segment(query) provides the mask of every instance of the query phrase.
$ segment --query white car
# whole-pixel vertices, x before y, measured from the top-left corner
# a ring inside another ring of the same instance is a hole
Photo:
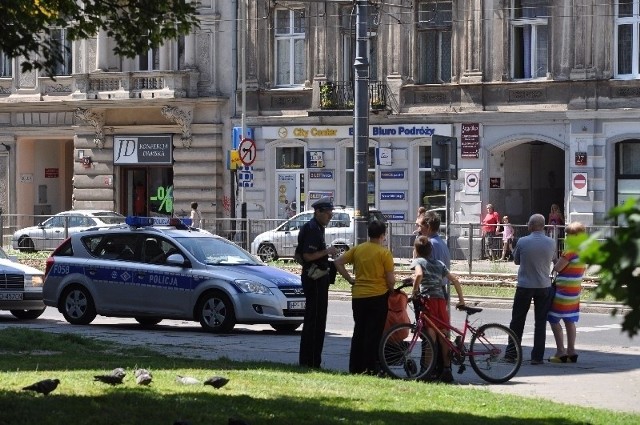
[[[58,213],[36,226],[27,227],[19,230],[14,233],[12,239],[12,249],[29,252],[43,250],[53,250],[67,237],[74,233],[94,227],[108,226],[121,224],[125,222],[125,217],[118,213],[106,210],[72,210]]]
[[[299,229],[313,217],[314,211],[308,210],[292,217],[273,230],[261,233],[254,239],[251,245],[251,253],[260,257],[262,261],[271,261],[280,258],[293,258],[298,238]],[[325,242],[329,245],[334,246],[340,254],[348,250],[354,244],[354,209],[349,207],[336,207],[333,211],[333,216],[325,230]],[[381,212],[374,209],[369,209],[369,218],[381,221],[386,221]]]
[[[40,270],[17,262],[11,258],[0,248],[0,310],[9,310],[16,318],[25,320],[38,318],[44,311],[45,307],[43,300],[43,282],[44,274]]]

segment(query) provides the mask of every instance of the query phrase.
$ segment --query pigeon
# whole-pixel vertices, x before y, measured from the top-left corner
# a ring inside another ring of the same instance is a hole
[[[177,375],[176,379],[176,383],[177,382],[184,385],[192,385],[199,384],[202,382],[197,379],[192,377],[187,376]]]
[[[121,368],[114,368],[110,374],[104,375],[94,375],[94,381],[99,381],[111,385],[115,385],[122,384],[123,379],[126,375],[125,369]]]
[[[115,368],[111,373],[112,376],[122,377],[123,379],[126,375],[126,372],[124,368]]]
[[[229,381],[229,379],[219,376],[214,376],[204,381],[204,385],[210,385],[215,388],[220,388],[226,385]]]
[[[147,373],[141,373],[136,376],[136,383],[140,385],[148,385],[152,382],[152,378],[151,374]]]
[[[134,372],[135,377],[137,378],[141,375],[148,375],[151,377],[152,375],[150,371],[146,369],[142,368],[136,368]]]
[[[22,390],[32,391],[44,394],[45,396],[55,390],[60,382],[60,379],[46,379],[37,382],[31,385],[22,388]]]
[[[124,376],[104,375],[95,375],[94,377],[94,381],[97,381],[111,385],[115,385],[122,384],[122,383]]]

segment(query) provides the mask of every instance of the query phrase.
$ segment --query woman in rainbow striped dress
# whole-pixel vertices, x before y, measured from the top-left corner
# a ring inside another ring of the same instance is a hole
[[[565,250],[555,264],[553,270],[557,272],[556,283],[556,290],[548,316],[548,320],[551,326],[557,346],[555,355],[549,358],[549,362],[558,363],[577,362],[578,356],[575,351],[576,325],[579,319],[581,284],[587,266],[581,262],[576,251]],[[567,235],[574,235],[585,232],[585,226],[578,222],[572,222],[564,228]],[[567,347],[564,346],[562,327],[560,323],[561,319],[565,324],[567,339]]]

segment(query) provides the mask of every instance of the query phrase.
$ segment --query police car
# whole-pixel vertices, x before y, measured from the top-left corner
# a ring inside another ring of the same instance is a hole
[[[305,299],[299,276],[264,264],[234,243],[203,230],[187,226],[178,219],[164,219],[141,217],[127,217],[125,226],[89,229],[73,235],[61,244],[47,259],[43,295],[45,305],[58,308],[68,322],[74,324],[89,324],[98,315],[114,317],[131,317],[143,325],[155,325],[163,319],[173,319],[198,321],[205,330],[212,332],[228,332],[237,324],[269,324],[277,331],[288,332],[297,329],[303,322]]]

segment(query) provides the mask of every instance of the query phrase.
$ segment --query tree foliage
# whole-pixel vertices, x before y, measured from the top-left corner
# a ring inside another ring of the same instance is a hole
[[[640,328],[640,203],[630,198],[623,205],[615,207],[607,214],[611,217],[627,224],[617,229],[614,235],[602,240],[599,234],[592,235],[587,240],[567,238],[567,245],[580,248],[580,257],[585,263],[598,266],[599,270],[600,283],[596,289],[596,298],[602,299],[608,295],[631,308],[623,317],[622,329],[631,336],[636,335]],[[612,314],[618,314],[616,309]]]
[[[3,0],[0,3],[0,48],[8,57],[21,59],[21,71],[26,72],[34,69],[43,70],[47,75],[52,75],[56,64],[61,62],[63,49],[58,39],[50,37],[52,28],[66,28],[68,40],[80,40],[94,37],[101,28],[115,40],[114,54],[132,58],[153,48],[159,47],[163,41],[185,35],[198,27],[198,21],[195,1],[182,0]]]

